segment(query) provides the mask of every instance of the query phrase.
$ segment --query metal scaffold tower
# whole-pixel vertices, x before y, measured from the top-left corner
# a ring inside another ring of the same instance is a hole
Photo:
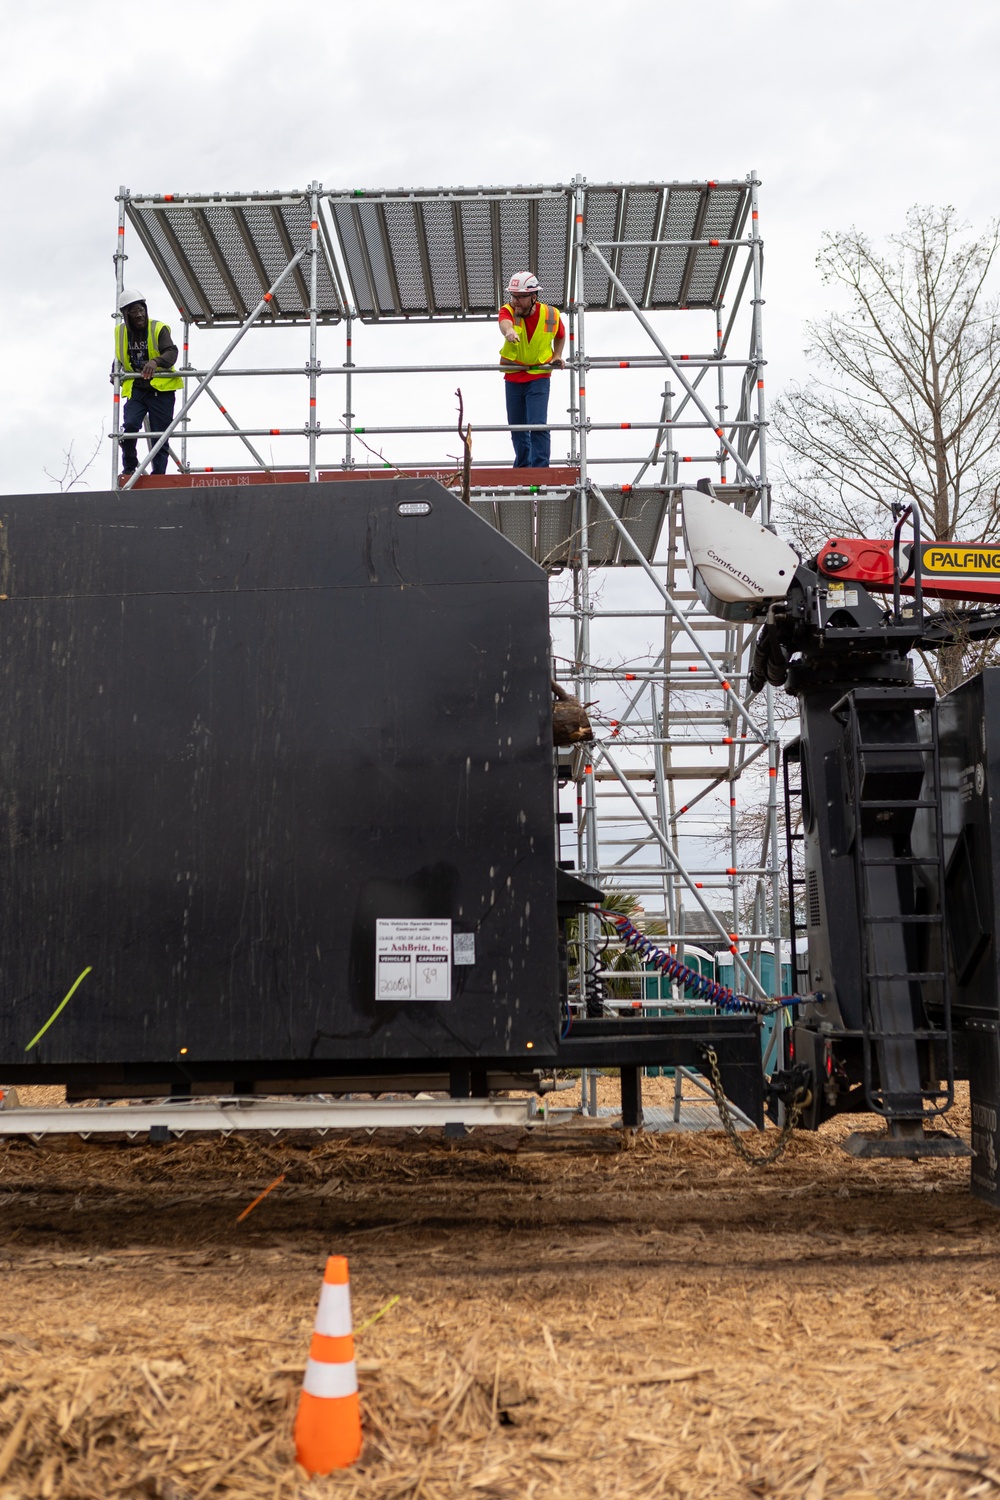
[[[154,435],[129,485],[230,485],[418,473],[461,484],[461,463],[441,459],[456,423],[443,417],[444,378],[460,377],[476,443],[501,443],[497,316],[510,275],[530,267],[568,322],[567,376],[555,376],[549,427],[565,458],[549,469],[517,469],[497,453],[470,461],[466,492],[474,510],[552,574],[555,675],[592,709],[596,739],[566,756],[564,853],[584,879],[629,890],[660,923],[659,944],[707,942],[731,951],[740,989],[762,996],[761,947],[771,947],[778,990],[781,913],[777,824],[778,737],[770,694],[747,703],[748,626],[723,624],[705,614],[687,573],[681,531],[680,490],[706,478],[731,506],[769,523],[762,319],[763,256],[756,175],[737,180],[591,184],[581,177],[557,185],[381,191],[311,187],[295,192],[119,194],[117,286],[122,289],[130,228],[178,309],[182,330],[184,389],[171,427]],[[304,341],[308,357],[265,366],[241,363],[247,334],[267,328],[284,350]],[[276,404],[278,388],[299,390],[290,418],[237,421],[233,406],[250,403],[250,387]],[[144,471],[165,443],[181,476],[150,477]],[[191,412],[204,394],[221,419],[195,428]],[[403,327],[422,359],[404,364],[395,354]],[[112,446],[117,471],[121,379],[115,376]],[[357,346],[381,340],[391,357],[364,362]],[[192,329],[212,352],[198,367],[190,359]],[[751,818],[758,854],[741,860]],[[239,396],[220,396],[221,381],[235,381]]]

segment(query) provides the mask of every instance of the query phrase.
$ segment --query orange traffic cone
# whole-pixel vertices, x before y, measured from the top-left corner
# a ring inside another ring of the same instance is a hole
[[[348,1467],[358,1459],[362,1444],[360,1413],[352,1327],[348,1263],[343,1255],[328,1258],[294,1432],[297,1461],[312,1475],[328,1475],[333,1469]]]

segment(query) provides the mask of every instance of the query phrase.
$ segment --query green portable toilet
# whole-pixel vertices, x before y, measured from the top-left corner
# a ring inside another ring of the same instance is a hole
[[[650,964],[646,964],[643,980],[643,999],[646,1015],[669,1015],[674,1004],[672,982],[669,977]],[[711,954],[696,945],[685,943],[683,961],[689,968],[710,979],[715,980],[715,965]],[[673,1076],[673,1068],[648,1067],[644,1070],[647,1077]],[[686,986],[682,993],[684,1000],[696,999],[692,988]],[[707,1012],[711,1011],[711,1005],[702,1008]]]

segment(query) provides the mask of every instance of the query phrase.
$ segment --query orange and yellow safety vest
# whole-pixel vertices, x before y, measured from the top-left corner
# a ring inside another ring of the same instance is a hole
[[[553,357],[553,346],[560,323],[560,314],[557,308],[539,302],[538,307],[539,314],[533,335],[528,339],[525,321],[517,316],[508,303],[501,310],[501,315],[508,314],[518,335],[517,343],[505,340],[500,352],[503,361],[524,367],[526,371],[549,364]]]

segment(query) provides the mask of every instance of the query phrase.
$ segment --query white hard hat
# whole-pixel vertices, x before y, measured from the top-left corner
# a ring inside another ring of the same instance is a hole
[[[536,276],[530,270],[513,274],[506,289],[508,295],[522,295],[533,294],[538,295],[541,291],[541,286]]]
[[[121,293],[118,300],[118,309],[121,313],[128,306],[135,303],[145,303],[146,299],[143,293],[133,288],[124,288]]]

